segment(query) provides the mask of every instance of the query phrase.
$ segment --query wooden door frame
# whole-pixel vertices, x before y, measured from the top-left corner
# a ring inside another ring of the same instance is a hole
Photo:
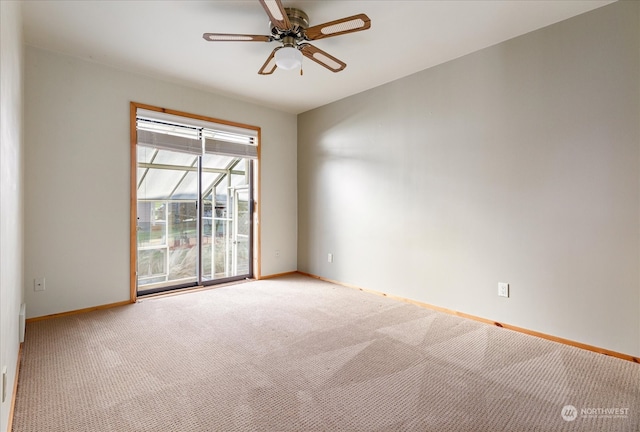
[[[257,132],[257,156],[254,169],[253,202],[253,257],[253,270],[255,279],[261,278],[261,200],[261,173],[260,169],[261,151],[261,128],[255,126],[169,109],[149,105],[136,102],[130,102],[130,300],[133,304],[137,299],[137,169],[137,137],[136,118],[138,108],[153,111],[189,118],[253,130]]]

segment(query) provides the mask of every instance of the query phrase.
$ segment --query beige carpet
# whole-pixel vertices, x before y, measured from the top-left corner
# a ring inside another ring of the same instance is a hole
[[[386,298],[300,276],[291,276],[158,299],[148,299],[131,306],[31,323],[27,326],[13,430],[38,432],[105,431],[509,431],[640,431],[640,365],[398,302]]]

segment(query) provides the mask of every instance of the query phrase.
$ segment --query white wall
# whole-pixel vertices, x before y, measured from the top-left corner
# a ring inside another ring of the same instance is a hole
[[[26,189],[25,206],[25,294],[29,318],[127,300],[129,296],[129,104],[133,101],[262,127],[261,157],[262,201],[262,276],[296,270],[297,264],[296,120],[295,116],[189,88],[130,73],[27,46],[25,60],[25,95],[26,99],[25,134]],[[33,292],[33,279],[37,277],[46,277],[46,291]],[[281,252],[279,259],[272,253],[276,248]]]
[[[640,356],[640,60],[640,2],[619,2],[298,116],[299,269],[319,276],[409,298],[627,354]],[[511,283],[511,298],[497,297],[497,282]],[[327,253],[334,253],[334,263],[327,263]]]
[[[19,311],[22,300],[23,270],[23,136],[23,55],[22,18],[19,2],[1,1],[0,6],[0,367],[7,368],[7,398],[1,403],[0,431],[7,431],[9,414],[15,380],[19,345]]]

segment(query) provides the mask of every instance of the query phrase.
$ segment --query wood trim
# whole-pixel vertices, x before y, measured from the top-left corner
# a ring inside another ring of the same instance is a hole
[[[136,267],[137,246],[136,242],[137,234],[137,169],[136,162],[137,156],[136,147],[137,143],[136,116],[138,108],[153,111],[225,125],[253,130],[257,132],[257,159],[255,163],[255,175],[257,183],[254,188],[255,215],[254,222],[254,260],[253,267],[255,279],[259,279],[261,272],[261,174],[260,166],[261,158],[261,127],[190,113],[131,101],[130,106],[130,214],[130,299],[133,304],[137,299],[136,280],[137,282]]]
[[[137,300],[137,276],[136,272],[137,264],[137,165],[137,133],[136,122],[137,106],[133,101],[130,104],[130,280],[130,302],[133,303]]]
[[[18,383],[21,361],[23,348],[23,344],[20,344],[17,358],[16,371],[14,381],[13,392],[9,410],[8,417],[8,421],[7,432],[12,432],[12,427],[14,415],[16,398],[17,398]]]
[[[253,276],[256,280],[261,278],[261,223],[261,187],[262,183],[261,172],[261,129],[257,129],[258,136],[257,141],[258,145],[257,150],[257,160],[255,164],[255,170],[254,172],[257,184],[254,184],[254,204],[255,206],[254,211],[255,215],[254,224],[254,252],[253,261],[254,259],[253,268],[254,272]]]
[[[75,310],[59,313],[26,319],[26,323],[36,322],[49,319],[62,317],[79,314],[100,310],[103,310],[118,307],[124,306],[133,304],[128,300],[125,301],[118,302],[102,305],[96,306]]]
[[[169,114],[184,117],[231,126],[253,130],[259,133],[260,131],[260,127],[237,122],[220,119],[186,112],[170,109],[154,106],[136,102],[131,102],[131,105],[137,108]]]
[[[266,275],[261,277],[260,280],[272,279],[275,278],[291,275],[301,273],[297,271],[289,271],[291,272],[286,272],[274,274]]]
[[[640,358],[630,355],[598,347],[547,334],[500,322],[433,305],[426,303],[402,297],[360,287],[350,284],[336,281],[312,274],[298,271],[299,274],[331,283],[386,297],[406,303],[460,317],[507,329],[555,342],[625,360],[640,364]]]

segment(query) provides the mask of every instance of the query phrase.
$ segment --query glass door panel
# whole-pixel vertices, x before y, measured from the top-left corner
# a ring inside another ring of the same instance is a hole
[[[250,167],[253,162],[248,159],[210,154],[201,156],[138,145],[137,210],[138,223],[137,242],[137,285],[139,294],[152,293],[174,288],[208,284],[251,276],[252,252],[251,182]]]
[[[138,274],[137,283],[139,293],[158,291],[166,287],[193,285],[197,282],[198,234],[197,183],[193,180],[197,172],[197,156],[138,145],[137,212],[138,221],[137,232],[137,270]]]
[[[203,282],[225,279],[247,277],[251,276],[250,261],[250,230],[251,218],[248,210],[251,191],[246,173],[246,168],[251,162],[242,158],[214,155],[204,155],[203,160],[203,175],[209,172],[215,172],[219,174],[203,187],[203,234],[203,269],[202,276]],[[243,244],[239,246],[239,239]]]

